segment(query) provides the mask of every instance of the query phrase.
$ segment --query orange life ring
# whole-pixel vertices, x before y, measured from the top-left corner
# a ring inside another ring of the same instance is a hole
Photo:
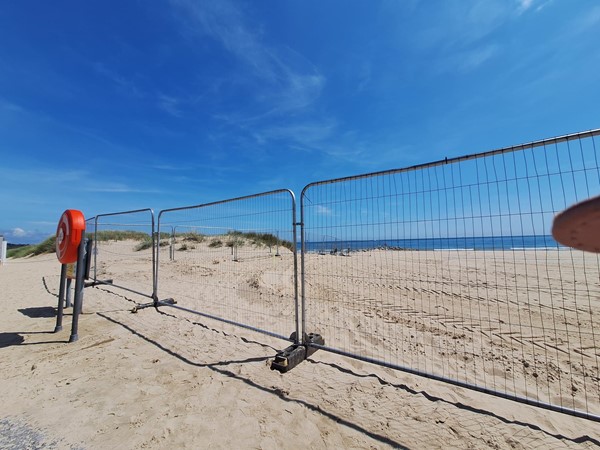
[[[56,252],[58,260],[63,264],[68,264],[76,262],[78,257],[78,248],[81,241],[82,231],[85,231],[85,220],[82,212],[77,210],[66,210],[62,215],[59,221],[56,233]]]

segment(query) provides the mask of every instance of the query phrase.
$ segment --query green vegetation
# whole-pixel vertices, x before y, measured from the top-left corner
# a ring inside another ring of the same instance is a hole
[[[95,236],[96,240],[100,242],[107,241],[114,241],[131,240],[140,241],[151,240],[150,234],[146,233],[137,231],[133,231],[125,230],[127,231],[117,230],[106,230],[104,231],[98,231]],[[95,234],[91,233],[87,236],[93,240]]]
[[[138,244],[136,246],[134,249],[136,251],[140,251],[148,249],[152,247],[152,239],[150,238],[146,238],[146,239],[142,241]]]
[[[214,238],[216,239],[212,239],[210,243],[207,245],[211,248],[218,248],[222,247],[223,243],[220,239],[218,239]]]
[[[147,233],[137,231],[125,230],[103,230],[97,232],[95,236],[94,236],[93,232],[86,236],[91,239],[95,239],[99,242],[118,241],[129,240],[140,241],[134,248],[135,251],[141,251],[152,247],[152,237]]]
[[[184,241],[188,241],[200,243],[204,242],[205,238],[206,238],[204,235],[196,233],[184,233],[180,234],[176,234],[176,237],[180,238]]]
[[[291,251],[293,251],[293,243],[285,240],[278,239],[275,235],[268,233],[244,232],[232,231],[226,234],[231,238],[228,244],[231,247],[235,243],[238,247],[242,245],[247,241],[249,241],[251,245],[273,247],[278,244],[283,247],[287,248]]]
[[[36,255],[55,253],[55,235],[47,239],[39,244],[29,245],[15,248],[8,250],[7,255],[8,258],[19,258],[31,256],[38,256]]]
[[[129,240],[142,241],[134,248],[137,252],[152,247],[152,241],[151,236],[147,233],[135,231],[119,231],[107,230],[96,233],[96,239],[100,242]],[[55,251],[55,235],[38,244],[23,246],[11,249],[7,253],[7,257],[12,258],[23,258],[23,257],[54,253]],[[86,237],[93,239],[94,233],[88,233]]]
[[[238,247],[238,248],[243,246],[246,242],[241,233],[235,232],[230,232],[226,235],[228,236],[228,240],[226,244],[228,248]]]
[[[228,247],[240,247],[248,243],[255,246],[262,246],[275,247],[279,242],[279,245],[293,251],[293,245],[290,241],[278,240],[274,234],[264,233],[231,231],[226,234],[227,241],[224,243],[222,239],[218,237],[213,237],[207,247],[214,248],[219,248],[225,245]],[[100,242],[129,240],[140,241],[133,250],[141,251],[152,247],[152,237],[147,233],[135,231],[127,231],[107,230],[98,232],[95,237]],[[55,253],[55,238],[53,235],[40,244],[23,246],[9,249],[7,256],[10,258],[19,258],[51,253]],[[185,241],[179,249],[182,251],[195,248],[193,245],[186,245],[186,243],[203,243],[208,237],[197,233],[183,233],[175,236]],[[159,245],[164,246],[169,245],[168,240],[171,236],[166,233],[161,233],[161,240]],[[86,236],[92,240],[95,236],[91,233]]]

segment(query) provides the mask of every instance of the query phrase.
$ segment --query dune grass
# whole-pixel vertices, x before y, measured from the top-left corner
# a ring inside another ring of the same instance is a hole
[[[7,251],[7,258],[21,258],[31,256],[35,256],[43,254],[50,254],[55,252],[55,236],[51,236],[45,240],[41,243],[24,246],[11,249]]]
[[[268,233],[230,231],[224,236],[213,236],[208,246],[212,248],[218,248],[224,245],[231,247],[235,246],[240,247],[247,244],[261,247],[262,246],[273,247],[279,245],[293,251],[293,243],[285,240],[278,239],[275,235]],[[133,250],[138,251],[152,248],[152,237],[147,233],[137,231],[121,230],[105,230],[97,232],[95,237],[100,242],[129,240],[140,241]],[[7,257],[12,258],[19,258],[55,253],[55,236],[52,236],[41,243],[19,247],[8,250]],[[207,238],[207,236],[195,233],[185,233],[176,236],[184,241],[191,243],[203,243]],[[161,239],[167,239],[171,236],[166,233],[161,233]],[[94,239],[93,233],[85,235],[90,239]],[[161,247],[169,243],[160,241]],[[193,248],[193,246],[186,246],[186,248]]]
[[[100,242],[130,240],[141,241],[135,248],[136,252],[152,247],[152,240],[149,234],[135,231],[107,230],[96,233],[96,239]],[[51,236],[41,243],[10,249],[7,253],[7,258],[19,258],[55,253],[55,236]],[[90,239],[94,239],[94,234],[90,233],[85,236]]]
[[[265,246],[270,248],[279,245],[293,251],[293,243],[285,240],[278,239],[278,237],[270,233],[245,232],[235,231],[231,231],[226,234],[227,241],[226,245],[229,247],[241,247],[247,244],[259,247]]]

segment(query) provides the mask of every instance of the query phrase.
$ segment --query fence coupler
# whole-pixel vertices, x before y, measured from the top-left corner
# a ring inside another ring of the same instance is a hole
[[[152,307],[157,308],[162,305],[167,304],[168,304],[172,305],[177,303],[174,299],[170,298],[167,298],[167,299],[159,301],[155,301],[147,303],[141,304],[136,305],[131,311],[133,313],[137,313],[139,310]]]
[[[281,373],[285,373],[291,370],[318,350],[318,348],[312,347],[311,344],[324,345],[324,341],[321,335],[313,333],[305,335],[304,344],[293,344],[277,354],[271,364],[271,370],[277,370]],[[295,340],[295,333],[293,333],[290,339]]]
[[[113,284],[113,280],[112,279],[108,279],[108,280],[95,281],[93,280],[84,282],[84,286],[85,288],[98,286],[110,284]]]

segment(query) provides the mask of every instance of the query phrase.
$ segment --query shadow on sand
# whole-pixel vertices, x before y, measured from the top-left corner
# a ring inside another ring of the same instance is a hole
[[[31,318],[49,318],[56,317],[56,308],[48,306],[42,307],[36,307],[22,308],[17,310],[24,315]]]
[[[23,335],[34,334],[55,334],[52,332],[4,332],[0,334],[0,348],[4,348],[14,346],[23,345],[36,345],[49,344],[64,343],[67,341],[56,341],[28,342],[26,343]]]
[[[274,395],[285,401],[300,404],[311,410],[319,413],[337,422],[362,433],[378,441],[392,446],[396,448],[406,448],[399,443],[389,438],[365,429],[360,426],[327,411],[318,406],[299,399],[291,399],[278,389],[262,386],[253,381],[236,374],[221,367],[231,364],[260,361],[266,361],[269,357],[250,358],[246,360],[236,361],[224,361],[216,363],[204,364],[194,362],[168,348],[126,325],[101,313],[96,313],[102,317],[124,328],[167,353],[188,364],[198,367],[205,367],[226,376],[237,379],[260,390]],[[558,440],[580,444],[588,442],[600,447],[600,441],[588,435],[572,438],[559,434],[552,433],[543,429],[537,425],[521,421],[508,419],[493,412],[434,396],[424,391],[417,391],[403,384],[397,384],[391,383],[374,374],[360,374],[336,364],[323,362],[308,358],[307,363],[326,365],[338,371],[358,377],[369,377],[377,379],[380,384],[387,385],[414,395],[420,395],[433,402],[444,402],[462,410],[495,418],[503,423],[515,425],[543,433]],[[221,333],[223,332],[209,327],[201,323],[189,321],[192,323],[212,331]],[[269,348],[273,347],[254,341],[249,341],[243,338],[244,342],[252,342]],[[157,309],[158,313],[172,317],[177,317],[166,313]]]
[[[101,313],[96,314],[111,322],[118,325],[170,355],[187,364],[197,367],[207,368],[222,375],[239,380],[252,387],[275,396],[284,401],[299,404],[334,421],[368,436],[373,439],[396,448],[407,449],[399,443],[387,437],[365,429],[358,425],[327,411],[316,405],[300,399],[293,399],[286,396],[286,393],[276,388],[266,387],[232,372],[222,367],[232,364],[266,361],[271,357],[259,357],[236,361],[222,361],[215,363],[205,364],[194,362],[166,347],[161,344],[126,325],[116,320]]]

